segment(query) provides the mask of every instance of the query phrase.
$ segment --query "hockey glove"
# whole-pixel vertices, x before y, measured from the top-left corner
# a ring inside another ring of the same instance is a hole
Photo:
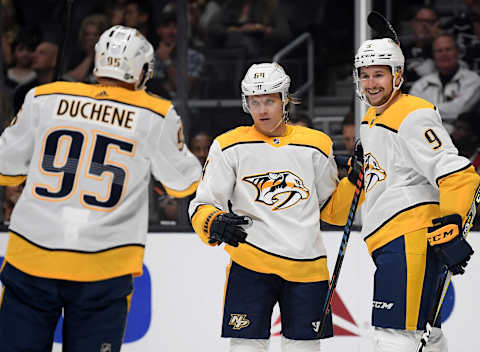
[[[354,185],[356,185],[357,180],[361,170],[362,170],[363,166],[363,148],[360,142],[360,140],[357,140],[355,144],[354,151],[354,155],[349,159],[348,164],[349,167],[347,173],[348,180]]]
[[[463,236],[462,231],[462,219],[460,215],[456,214],[452,214],[444,217],[433,219],[432,222],[434,226],[428,228],[428,232],[427,239],[438,261],[447,266],[450,271],[455,275],[464,273],[469,259],[474,252],[470,245]]]
[[[240,225],[246,225],[251,224],[252,221],[250,217],[246,216],[240,216],[232,212],[228,213],[224,213],[217,216],[213,221],[210,229],[209,238],[209,243],[224,242],[234,247],[238,247],[239,243],[244,243],[247,236],[247,234],[244,230]]]

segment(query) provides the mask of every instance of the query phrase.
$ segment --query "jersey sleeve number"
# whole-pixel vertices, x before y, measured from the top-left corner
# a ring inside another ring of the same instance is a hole
[[[427,129],[424,134],[425,137],[429,144],[430,143],[431,144],[433,149],[435,150],[439,149],[442,145],[442,143],[441,141],[435,132],[431,129]]]
[[[76,190],[82,162],[88,137],[85,131],[62,128],[49,131],[44,140],[43,154],[39,167],[43,174],[60,178],[59,185],[55,188],[48,185],[34,184],[34,195],[41,199],[57,201],[65,200],[71,197]],[[132,157],[135,153],[135,142],[126,140],[118,136],[108,135],[98,131],[94,131],[94,141],[84,176],[102,181],[107,175],[110,179],[106,197],[94,192],[81,191],[81,202],[83,206],[97,210],[110,211],[121,201],[128,178],[128,168],[123,164],[109,160],[109,156],[113,152],[118,153]]]

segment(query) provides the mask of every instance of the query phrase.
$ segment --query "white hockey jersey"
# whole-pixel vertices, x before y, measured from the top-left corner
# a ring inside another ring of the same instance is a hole
[[[254,223],[245,229],[248,234],[245,245],[240,243],[239,247],[225,246],[233,261],[245,267],[258,272],[276,274],[290,281],[306,282],[328,280],[328,270],[326,264],[326,254],[320,229],[320,208],[327,203],[337,186],[337,168],[333,158],[332,143],[329,137],[321,132],[302,127],[287,125],[287,133],[281,137],[269,137],[262,134],[253,127],[240,127],[218,137],[212,144],[207,161],[204,167],[204,174],[195,197],[190,204],[189,211],[194,229],[204,242],[208,243],[208,232],[212,222],[217,215],[228,210],[227,202],[232,201],[234,213],[250,216]],[[335,214],[330,211],[324,216],[327,222],[341,225],[345,223],[354,188],[352,184],[345,188],[350,196],[346,202],[339,202],[343,208],[341,219],[335,219]],[[330,199],[329,204],[335,203]]]
[[[165,185],[168,192],[177,197],[189,195],[195,191],[201,175],[201,164],[184,144],[181,120],[170,102],[150,95],[141,90],[135,91],[117,87],[66,82],[58,82],[33,88],[27,95],[23,107],[10,127],[6,129],[0,138],[0,184],[19,184],[27,175],[25,187],[13,211],[10,226],[11,235],[5,259],[24,272],[41,277],[82,281],[94,281],[132,273],[138,276],[141,272],[148,222],[148,185],[151,174]]]
[[[432,219],[458,212],[464,219],[473,200],[474,192],[479,182],[479,177],[475,172],[468,159],[460,156],[443,126],[440,116],[433,105],[425,100],[409,95],[401,95],[398,100],[380,115],[376,116],[374,108],[370,108],[361,123],[360,133],[364,154],[364,178],[365,200],[362,206],[362,233],[370,252],[384,245],[405,233],[432,226]]]

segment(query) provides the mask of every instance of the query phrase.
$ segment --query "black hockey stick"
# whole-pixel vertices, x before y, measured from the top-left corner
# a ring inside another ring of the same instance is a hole
[[[367,22],[370,27],[380,35],[383,37],[387,37],[393,39],[399,46],[400,44],[399,37],[390,22],[383,15],[376,11],[371,11],[367,18]]]
[[[434,300],[434,304],[431,311],[416,351],[418,352],[422,352],[429,339],[434,326],[435,326],[437,319],[441,310],[442,304],[450,283],[452,275],[453,275],[451,271],[447,270],[442,279],[437,289]],[[480,186],[477,187],[474,198],[466,219],[462,235],[466,238],[472,226],[477,212],[477,208],[480,204]]]
[[[57,62],[55,68],[55,72],[54,76],[56,80],[60,80],[63,74],[63,70],[64,62],[65,58],[66,44],[69,38],[71,27],[72,16],[71,16],[73,4],[74,0],[66,0],[66,15],[64,25],[64,30],[63,39],[58,50],[57,58]]]
[[[321,338],[322,337],[328,315],[331,308],[331,303],[333,296],[335,290],[345,254],[353,222],[359,201],[363,185],[364,171],[362,166],[357,177],[353,199],[351,204],[347,221],[344,228],[343,235],[336,261],[334,269],[325,301],[322,316],[317,333],[317,337]],[[342,158],[337,156],[335,158],[338,164],[342,164]],[[352,162],[356,162],[353,159]]]

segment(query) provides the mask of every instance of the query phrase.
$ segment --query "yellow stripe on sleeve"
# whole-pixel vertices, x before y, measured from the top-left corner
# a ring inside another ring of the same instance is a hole
[[[183,198],[192,194],[195,193],[198,187],[200,181],[197,181],[192,184],[186,189],[182,190],[175,190],[167,187],[163,184],[162,184],[168,195],[169,195],[176,198]]]
[[[26,180],[26,176],[9,176],[0,174],[0,185],[7,186],[17,186],[21,184]]]
[[[471,166],[466,169],[447,176],[437,181],[440,189],[440,216],[444,216],[456,213],[462,215],[462,221],[464,221],[473,201],[473,197],[480,182],[480,176],[475,171],[474,167]]]

